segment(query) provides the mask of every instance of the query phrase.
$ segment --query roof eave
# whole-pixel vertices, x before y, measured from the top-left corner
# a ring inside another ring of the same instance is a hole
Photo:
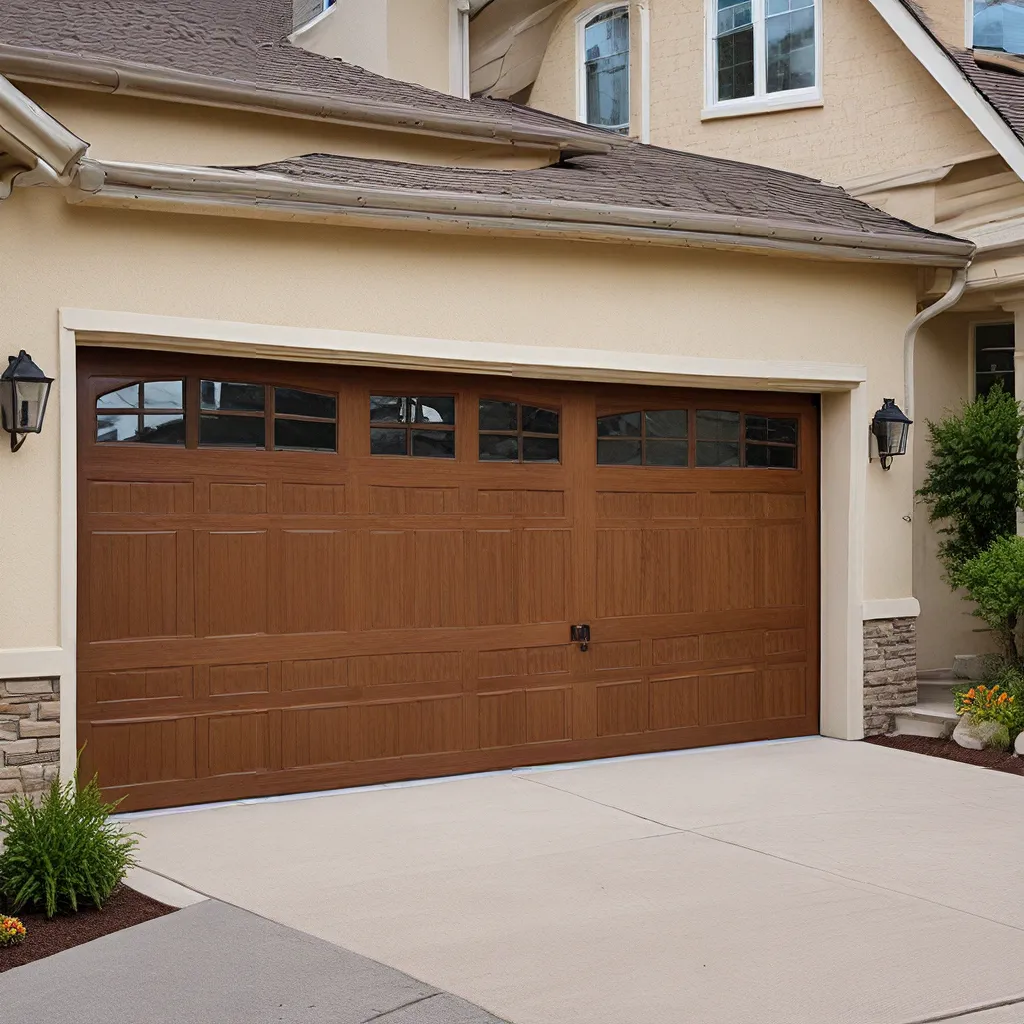
[[[359,222],[384,227],[429,230],[475,230],[569,236],[596,240],[772,252],[813,258],[960,268],[970,263],[975,247],[970,241],[925,234],[918,238],[902,235],[823,229],[787,221],[663,211],[567,201],[498,198],[471,194],[312,182],[276,174],[176,166],[89,161],[85,162],[69,200],[78,203],[170,209],[174,208],[226,215]]]
[[[496,118],[464,116],[418,107],[370,102],[278,88],[97,57],[87,57],[0,43],[0,72],[15,80],[174,101],[321,120],[358,126],[436,136],[593,154],[606,153],[628,141],[608,132],[608,138],[598,138],[593,130],[579,131],[542,127],[529,128]]]

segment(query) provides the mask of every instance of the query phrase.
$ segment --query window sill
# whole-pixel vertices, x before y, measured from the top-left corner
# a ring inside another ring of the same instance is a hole
[[[704,108],[701,112],[701,120],[703,121],[817,107],[821,107],[825,104],[821,94],[817,89],[810,92],[790,93],[782,93],[770,96],[728,101]]]

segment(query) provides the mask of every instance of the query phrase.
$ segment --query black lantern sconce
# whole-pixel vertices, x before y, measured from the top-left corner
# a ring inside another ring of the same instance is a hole
[[[876,441],[879,460],[884,471],[889,470],[893,457],[906,454],[910,426],[912,422],[895,403],[894,399],[884,398],[882,407],[874,414],[871,425],[871,431]]]
[[[25,351],[21,350],[18,356],[9,356],[9,364],[0,376],[0,426],[11,435],[11,452],[18,451],[29,433],[41,432],[50,390],[53,379],[46,376]]]

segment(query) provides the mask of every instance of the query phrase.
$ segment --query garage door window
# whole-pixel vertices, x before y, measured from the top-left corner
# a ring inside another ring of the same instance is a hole
[[[133,442],[167,445],[185,445],[183,381],[171,381],[150,381],[137,383],[102,394],[97,398],[96,419],[96,439],[98,443]]]
[[[798,423],[797,419],[745,415],[745,437],[746,441],[745,464],[749,467],[780,468],[797,468]]]
[[[276,387],[274,391],[274,445],[276,449],[301,450],[328,452],[337,452],[337,400],[335,396],[288,388]]]
[[[479,404],[479,461],[527,462],[532,463],[558,463],[560,457],[559,434],[559,411],[501,400],[481,400]]]
[[[266,441],[265,415],[266,399],[266,386],[257,384],[204,380],[200,382],[199,446],[218,446],[264,448]]]
[[[687,410],[651,410],[623,413],[599,417],[597,421],[597,460],[599,465],[636,465],[682,467],[688,466],[689,416]]]
[[[387,455],[455,459],[455,396],[396,396],[370,395],[370,449],[372,455]]]

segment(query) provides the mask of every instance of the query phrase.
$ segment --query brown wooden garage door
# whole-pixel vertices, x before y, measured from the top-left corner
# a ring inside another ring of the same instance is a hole
[[[818,727],[817,580],[817,410],[811,396],[600,386],[82,349],[80,354],[79,743],[86,744],[83,768],[134,809],[816,732]],[[589,648],[570,642],[571,625],[590,626]]]

